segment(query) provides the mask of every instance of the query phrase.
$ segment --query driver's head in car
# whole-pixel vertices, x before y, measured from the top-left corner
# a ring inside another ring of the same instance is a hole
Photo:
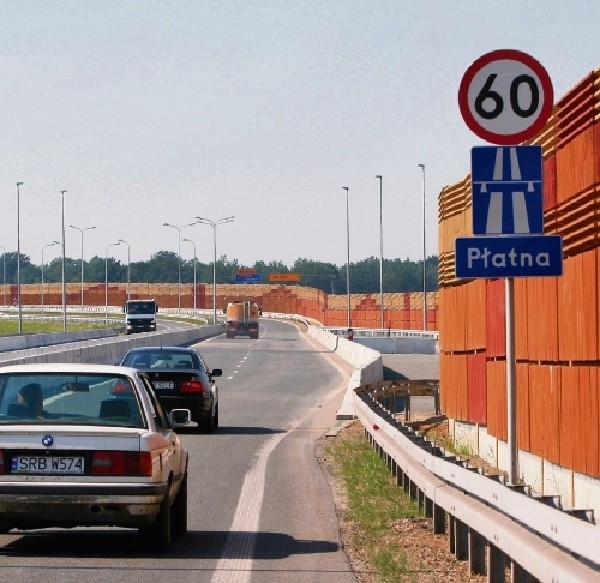
[[[37,418],[44,418],[42,391],[41,385],[34,383],[30,383],[19,389],[18,398],[19,402],[23,404],[29,408],[33,416]]]

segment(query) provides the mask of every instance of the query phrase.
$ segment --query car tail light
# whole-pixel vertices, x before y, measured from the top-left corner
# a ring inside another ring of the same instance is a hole
[[[191,392],[202,393],[205,391],[205,387],[200,379],[190,379],[192,380],[185,381],[180,384],[180,392]]]
[[[115,394],[131,393],[132,391],[130,386],[124,383],[117,383],[113,386],[112,391],[112,393]]]
[[[97,476],[152,476],[152,460],[150,452],[109,451],[95,451],[92,455],[90,474]]]

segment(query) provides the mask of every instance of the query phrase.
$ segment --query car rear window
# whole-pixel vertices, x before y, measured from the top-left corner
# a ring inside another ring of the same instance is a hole
[[[117,375],[93,375],[42,373],[33,374],[0,374],[0,424],[68,424],[143,428],[145,424],[137,392],[129,377]]]
[[[122,364],[128,366],[140,369],[167,368],[198,368],[198,361],[192,353],[161,351],[154,352],[146,351],[132,352],[127,354]]]

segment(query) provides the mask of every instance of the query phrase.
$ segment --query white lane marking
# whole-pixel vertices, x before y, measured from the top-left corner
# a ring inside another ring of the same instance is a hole
[[[246,474],[234,516],[224,548],[211,579],[211,583],[247,583],[251,579],[254,550],[255,549],[263,498],[267,464],[269,456],[280,442],[291,432],[295,430],[326,402],[336,396],[343,388],[338,387],[330,392],[318,403],[291,422],[286,430],[270,438],[256,454],[254,464]]]
[[[234,378],[233,375],[229,375],[231,376],[227,377],[227,380],[232,380]]]

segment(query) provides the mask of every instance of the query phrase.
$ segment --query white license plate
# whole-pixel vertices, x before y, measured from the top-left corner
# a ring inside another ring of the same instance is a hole
[[[155,381],[153,384],[155,389],[158,390],[173,390],[174,388],[174,382],[172,381]]]
[[[84,457],[76,456],[16,456],[12,458],[11,469],[11,474],[51,474],[80,475],[84,474]]]

